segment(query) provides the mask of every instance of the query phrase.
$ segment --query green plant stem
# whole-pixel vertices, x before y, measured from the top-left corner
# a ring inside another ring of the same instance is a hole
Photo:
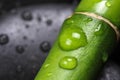
[[[88,16],[81,14],[73,14],[71,17],[65,20],[62,27],[59,35],[54,45],[49,54],[42,67],[38,73],[35,79],[36,80],[96,80],[96,78],[99,73],[99,72],[106,61],[109,55],[115,47],[117,42],[116,35],[115,31],[111,28],[109,24],[101,20],[97,19],[93,17]],[[102,16],[110,21],[119,28],[120,28],[120,10],[119,12],[120,4],[119,6],[120,2],[119,0],[82,0],[80,4],[75,11],[78,12],[91,12],[96,14]],[[61,61],[68,59],[64,57],[72,57],[71,60],[73,59],[73,61],[66,63],[67,62],[63,63]]]

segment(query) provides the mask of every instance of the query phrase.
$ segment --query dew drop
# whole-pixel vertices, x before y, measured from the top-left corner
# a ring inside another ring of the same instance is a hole
[[[51,26],[53,22],[51,21],[53,20],[48,19],[46,22],[47,25],[50,26]]]
[[[25,27],[27,30],[30,26],[29,25],[25,25]]]
[[[27,36],[23,36],[23,39],[26,40],[28,39]]]
[[[59,63],[59,66],[64,69],[72,70],[72,69],[76,68],[77,64],[77,59],[74,57],[67,56],[63,58],[62,58]]]
[[[50,71],[47,75],[48,77],[52,75],[52,73]]]
[[[44,68],[48,68],[50,65],[51,64],[46,64],[45,63]]]
[[[108,7],[110,7],[112,3],[111,1],[108,1],[104,4]]]
[[[64,50],[72,50],[85,46],[87,43],[87,39],[85,34],[81,28],[77,27],[69,27],[65,29],[64,29],[61,34],[59,38],[59,43],[60,47]]]
[[[23,66],[19,65],[18,64],[16,72],[18,73],[22,72],[22,67]]]
[[[4,45],[8,43],[9,41],[9,37],[5,34],[0,34],[0,45]]]
[[[21,15],[23,20],[27,21],[31,21],[33,18],[32,13],[28,11],[24,11]]]
[[[49,51],[51,48],[51,46],[49,42],[47,41],[45,41],[40,44],[40,49],[44,52],[49,52]]]
[[[10,12],[13,14],[17,14],[17,9],[12,9]]]
[[[20,45],[19,45],[17,46],[16,47],[16,51],[21,54],[25,51],[24,47]]]
[[[101,23],[99,24],[98,25],[96,29],[95,28],[95,33],[93,34],[98,35],[102,35],[104,31],[104,27]]]
[[[40,22],[41,22],[42,18],[40,16],[36,19]]]
[[[86,22],[90,22],[94,19],[91,18],[87,18]]]
[[[106,62],[108,59],[108,53],[103,53],[102,58],[103,62]]]

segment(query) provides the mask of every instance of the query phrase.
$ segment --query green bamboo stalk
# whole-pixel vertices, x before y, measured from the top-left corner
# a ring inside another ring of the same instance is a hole
[[[112,24],[118,27],[119,30],[120,26],[120,10],[119,12],[120,4],[120,0],[82,0],[81,2],[75,11],[75,13],[69,18],[65,20],[62,27],[59,35],[56,41],[47,58],[42,67],[38,73],[35,79],[36,80],[95,80],[101,69],[101,68],[107,60],[109,56],[109,55],[115,47],[117,42],[117,38],[118,36],[115,31],[109,24],[102,20],[100,20],[94,17],[85,15],[84,14],[80,14],[77,12],[85,12],[94,13],[97,15],[104,17],[104,18],[109,20]]]

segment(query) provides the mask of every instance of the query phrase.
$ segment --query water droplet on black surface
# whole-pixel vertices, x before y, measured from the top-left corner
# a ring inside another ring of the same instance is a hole
[[[23,66],[19,65],[18,64],[16,72],[18,73],[22,72],[22,67]]]
[[[53,21],[49,19],[46,21],[46,23],[49,27],[50,26],[52,25]]]
[[[41,22],[42,18],[40,16],[36,19],[40,22]]]
[[[32,40],[30,41],[33,43],[36,41]]]
[[[29,11],[24,11],[21,16],[22,16],[22,19],[26,21],[31,21],[33,18],[32,13]]]
[[[23,46],[19,45],[17,46],[16,47],[16,51],[19,53],[23,53],[25,50]]]
[[[4,34],[0,34],[0,45],[4,45],[8,43],[9,42],[9,38],[8,35]]]
[[[17,14],[17,9],[12,9],[11,12],[13,14]]]
[[[49,42],[45,41],[40,44],[40,49],[44,52],[48,52],[50,50],[51,46]]]
[[[26,40],[27,40],[27,36],[23,36],[23,39]]]
[[[31,27],[29,25],[25,25],[26,29],[27,28]]]

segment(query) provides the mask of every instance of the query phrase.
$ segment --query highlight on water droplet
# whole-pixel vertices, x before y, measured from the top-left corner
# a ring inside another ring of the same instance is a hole
[[[102,57],[103,62],[106,62],[108,59],[108,53],[101,53],[103,54]]]
[[[8,43],[9,42],[9,38],[8,35],[4,34],[0,34],[0,45],[4,45]]]
[[[50,71],[47,75],[48,77],[52,75],[52,73]]]
[[[104,4],[108,7],[110,7],[112,5],[112,1],[110,0],[108,1]]]
[[[85,46],[87,43],[87,39],[85,34],[81,28],[77,27],[69,27],[65,29],[61,32],[61,33],[59,37],[59,43],[60,47],[64,50],[74,50],[81,47]]]
[[[96,30],[95,28],[95,33],[93,34],[98,35],[102,35],[104,32],[105,27],[104,26],[102,23],[99,23],[97,26]]]
[[[46,64],[45,63],[44,68],[48,68],[50,65],[51,64]]]
[[[63,58],[62,58],[59,63],[59,65],[61,68],[71,70],[76,68],[77,67],[77,63],[78,63],[76,58],[75,57],[67,56]]]
[[[87,20],[85,21],[89,22],[93,20],[92,18],[87,18]]]
[[[21,15],[22,19],[26,21],[31,21],[33,18],[33,16],[31,12],[29,11],[24,11]]]

